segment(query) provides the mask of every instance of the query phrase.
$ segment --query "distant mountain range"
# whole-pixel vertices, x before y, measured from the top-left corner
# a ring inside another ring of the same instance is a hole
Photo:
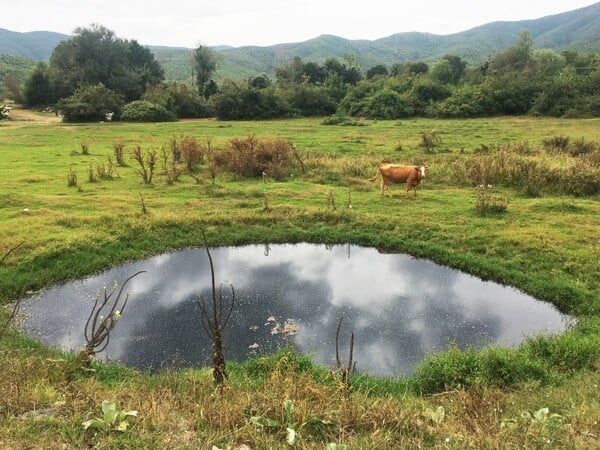
[[[552,49],[558,51],[567,49],[588,53],[600,53],[600,2],[593,5],[568,12],[530,20],[488,23],[463,32],[447,35],[413,32],[396,34],[376,40],[350,40],[331,35],[323,35],[300,43],[287,43],[264,47],[248,46],[234,48],[225,46],[213,47],[221,57],[217,76],[242,79],[264,73],[272,75],[277,67],[289,62],[293,57],[298,56],[304,61],[324,62],[328,57],[343,58],[349,54],[363,69],[379,64],[388,65],[410,61],[420,61],[433,62],[448,54],[459,56],[471,65],[480,64],[495,54],[515,44],[522,30],[528,30],[536,48]],[[45,31],[22,33],[14,32],[0,28],[0,54],[14,55],[33,60],[47,60],[59,41],[69,39],[68,35]],[[191,48],[156,46],[149,46],[165,70],[167,80],[185,80],[191,78],[190,57]]]

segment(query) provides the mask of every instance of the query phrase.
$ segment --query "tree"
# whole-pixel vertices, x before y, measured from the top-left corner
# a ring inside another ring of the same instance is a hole
[[[467,63],[459,57],[454,55],[444,55],[441,61],[447,61],[449,65],[451,74],[448,83],[453,84],[457,84],[462,78],[465,74]]]
[[[519,39],[516,45],[496,54],[491,60],[489,64],[489,69],[498,73],[501,74],[514,71],[520,71],[526,68],[531,59],[533,42],[527,30],[525,30],[519,35]]]
[[[409,73],[415,75],[423,75],[428,73],[429,69],[428,63],[421,61],[417,62],[409,62],[405,64],[406,67]]]
[[[314,62],[308,62],[303,65],[303,74],[305,79],[311,84],[320,84],[324,82],[326,77],[325,71],[323,67]]]
[[[208,93],[206,90],[207,86],[211,80],[214,73],[215,73],[217,66],[217,58],[215,53],[211,48],[201,45],[200,45],[192,52],[192,61],[196,76],[196,84],[199,94],[208,99]]]
[[[194,88],[180,82],[172,81],[173,82],[163,83],[151,87],[143,94],[141,99],[160,105],[175,115],[179,118],[190,118],[209,117],[212,113],[205,98],[199,95]]]
[[[263,73],[263,74],[252,77],[248,79],[248,85],[253,88],[260,89],[265,89],[271,85],[271,81],[268,76],[268,75]]]
[[[77,28],[70,39],[60,42],[55,48],[51,56],[49,64],[49,73],[53,83],[56,97],[61,98],[69,96],[84,84],[93,85],[101,83],[106,87],[124,96],[126,100],[138,99],[147,87],[158,83],[164,79],[164,72],[149,50],[141,46],[135,41],[128,41],[116,37],[113,32],[100,25],[95,24],[88,28]]]
[[[368,69],[366,73],[366,79],[370,79],[374,78],[378,76],[386,77],[390,74],[386,66],[382,64],[378,64]]]
[[[229,80],[222,85],[220,90],[211,100],[215,110],[216,118],[224,120],[239,120],[268,119],[277,117],[281,117],[286,114],[286,109],[282,100],[275,95],[275,90],[271,87],[264,89],[253,88],[247,85],[247,83],[239,84],[233,81]]]
[[[445,84],[449,84],[453,83],[453,73],[452,68],[448,60],[444,59],[440,59],[433,67],[431,71],[430,78],[435,81]]]
[[[22,97],[21,88],[17,79],[14,74],[7,74],[4,79],[4,88],[5,96],[10,99],[18,103],[22,103]]]
[[[277,81],[281,84],[291,83],[294,84],[300,84],[304,79],[304,65],[301,58],[297,56],[289,63],[281,66],[275,69],[275,73]]]
[[[23,99],[26,106],[47,105],[54,103],[55,99],[49,75],[48,67],[45,63],[41,62],[37,64],[27,80],[24,88]]]

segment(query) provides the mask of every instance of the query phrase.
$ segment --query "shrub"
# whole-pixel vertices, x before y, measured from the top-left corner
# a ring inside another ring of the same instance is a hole
[[[422,133],[420,146],[426,150],[431,151],[437,144],[441,143],[441,138],[435,129],[427,132]]]
[[[476,189],[477,198],[476,199],[475,207],[480,216],[486,216],[491,213],[498,213],[505,212],[508,207],[508,200],[506,197],[502,197],[492,192],[493,188],[492,185],[479,185]]]
[[[179,146],[182,156],[186,163],[189,172],[192,173],[196,167],[201,163],[204,157],[204,151],[195,138],[191,137],[185,137],[180,140]]]
[[[323,125],[330,125],[353,126],[367,126],[371,124],[368,121],[360,118],[353,118],[341,115],[336,114],[325,118],[321,123]]]
[[[396,119],[410,117],[414,112],[406,98],[402,95],[389,88],[384,88],[384,89],[375,93],[366,99],[364,110],[364,115],[369,118],[378,119]]]
[[[462,351],[457,347],[453,347],[445,353],[434,354],[426,358],[425,361],[418,365],[415,371],[414,381],[416,390],[424,394],[430,394],[445,391],[443,390],[468,386],[474,383],[477,372],[477,354],[473,349],[469,349]]]
[[[134,160],[138,163],[140,167],[138,172],[142,179],[145,184],[150,185],[152,184],[152,180],[156,163],[156,153],[153,149],[148,150],[146,154],[144,153],[139,145],[136,145],[131,153]]]
[[[124,157],[124,151],[125,143],[121,141],[117,141],[113,143],[113,148],[116,160],[118,165],[121,166],[126,166],[125,160]]]
[[[524,353],[514,349],[498,347],[490,347],[480,352],[478,356],[479,362],[478,366],[480,371],[479,380],[490,386],[505,387],[532,380],[537,380],[541,381],[546,380],[550,377],[548,368],[542,360],[532,359],[528,358]]]
[[[59,101],[58,108],[63,116],[63,120],[69,122],[80,122],[99,121],[106,120],[107,114],[112,113],[117,115],[123,103],[122,96],[107,88],[101,83],[94,85],[85,85],[76,90],[74,94]]]
[[[546,149],[558,150],[564,152],[566,152],[569,146],[569,137],[562,136],[555,136],[551,138],[547,138],[543,140],[543,144]]]
[[[590,141],[586,141],[582,138],[579,140],[575,141],[571,147],[570,146],[570,151],[571,155],[575,156],[586,155],[591,153],[600,149],[600,146],[596,142]]]
[[[577,158],[572,165],[559,169],[555,171],[558,182],[559,191],[578,196],[594,195],[600,193],[600,166],[592,164],[585,161],[590,158]]]
[[[530,359],[537,359],[542,360],[556,369],[562,372],[566,370],[571,371],[575,371],[585,369],[593,369],[600,358],[600,334],[596,333],[588,333],[577,330],[554,336],[549,336],[541,335],[528,339],[524,345],[526,352],[530,355]]]
[[[163,83],[149,88],[143,95],[141,99],[162,106],[179,118],[195,118],[208,117],[212,116],[213,112],[209,106],[207,101],[194,90],[189,87],[185,84],[173,81],[175,82]]]
[[[293,147],[290,142],[282,139],[275,139],[260,141],[255,136],[249,136],[243,139],[235,138],[230,140],[225,149],[216,156],[216,161],[219,166],[242,177],[258,177],[266,175],[276,179],[280,179],[286,176],[289,172],[293,155]]]
[[[143,100],[138,100],[129,103],[122,108],[121,115],[121,120],[135,122],[155,122],[172,121],[176,119],[173,113],[170,112],[162,106]]]
[[[267,119],[284,116],[288,114],[287,108],[272,88],[260,89],[238,85],[232,82],[224,84],[219,93],[214,95],[211,99],[214,105],[215,112],[217,119],[228,120]]]
[[[70,187],[76,187],[77,185],[77,174],[73,167],[74,166],[71,166],[67,175],[67,185]]]
[[[325,89],[320,87],[301,85],[295,85],[286,92],[287,101],[291,110],[297,115],[304,116],[320,116],[333,114],[336,111],[337,105],[331,98]]]

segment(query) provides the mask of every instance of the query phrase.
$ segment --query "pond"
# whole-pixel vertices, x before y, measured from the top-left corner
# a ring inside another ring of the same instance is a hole
[[[335,368],[336,329],[342,316],[339,344],[341,358],[347,362],[351,332],[355,334],[354,355],[358,371],[376,375],[397,376],[409,374],[426,355],[453,346],[478,348],[490,344],[516,346],[528,335],[563,332],[571,320],[552,305],[535,299],[514,288],[483,280],[456,270],[411,256],[351,245],[328,246],[304,243],[211,248],[217,289],[222,286],[223,301],[227,305],[235,289],[235,307],[224,336],[227,360],[241,361],[252,355],[268,353],[288,343],[304,354],[311,354],[315,363]],[[205,248],[191,248],[119,266],[98,275],[41,291],[25,299],[21,307],[22,324],[25,334],[66,350],[79,350],[84,344],[83,329],[97,293],[125,280],[138,271],[146,270],[125,285],[130,297],[127,307],[112,333],[108,348],[98,356],[144,370],[157,371],[165,367],[176,368],[210,366],[211,343],[202,328],[198,305],[198,298],[212,299],[210,266]]]

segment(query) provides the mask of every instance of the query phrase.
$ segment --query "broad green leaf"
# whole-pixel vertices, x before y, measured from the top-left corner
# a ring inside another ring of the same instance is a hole
[[[117,416],[116,407],[115,403],[113,402],[103,401],[102,404],[102,408],[104,419],[107,423],[112,424],[114,424]]]
[[[250,419],[253,424],[258,426],[275,427],[280,427],[281,425],[279,422],[271,419],[260,416],[254,416]]]
[[[136,410],[129,410],[131,411],[123,412],[121,414],[122,416],[127,417],[137,417],[138,415],[138,411]]]
[[[296,436],[296,431],[293,429],[289,427],[287,429],[286,427],[287,435],[287,442],[289,445],[293,445],[295,444]]]
[[[101,429],[105,427],[106,426],[106,422],[101,419],[96,418],[89,420],[82,423],[83,428],[86,430],[91,427],[92,428]]]
[[[540,422],[544,422],[548,417],[549,413],[549,408],[545,407],[544,407],[535,412],[534,413],[533,415],[536,421]]]

